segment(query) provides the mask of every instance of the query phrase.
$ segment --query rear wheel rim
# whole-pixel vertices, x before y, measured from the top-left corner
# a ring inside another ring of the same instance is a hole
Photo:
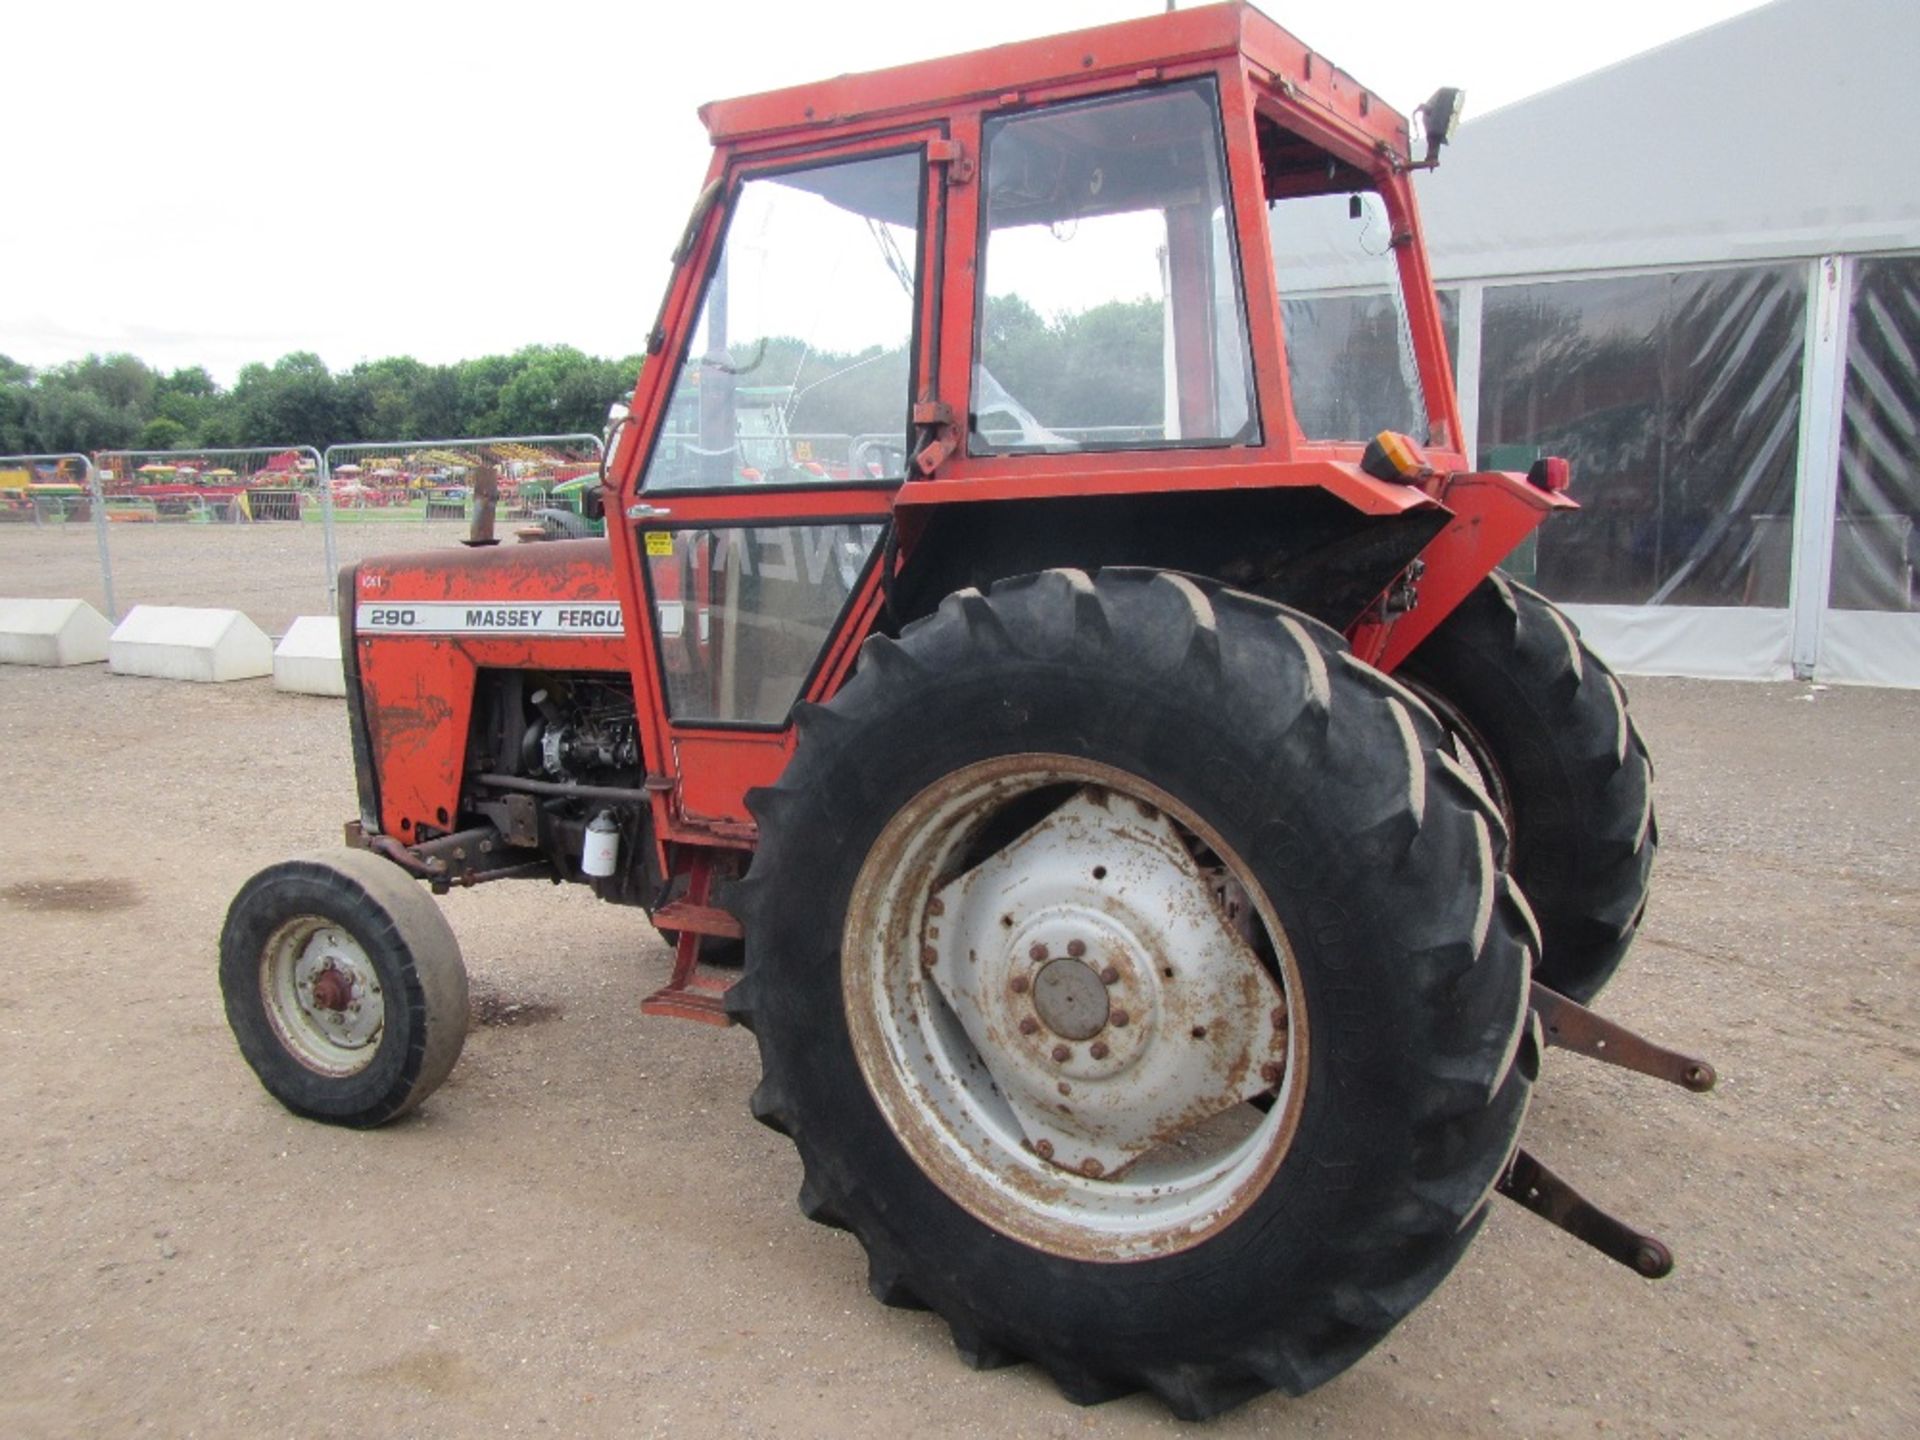
[[[298,916],[283,923],[263,945],[259,976],[261,996],[267,1020],[282,1048],[304,1068],[331,1078],[348,1078],[365,1070],[376,1058],[385,1029],[385,991],[376,968],[360,942],[344,927],[322,916]]]
[[[1466,769],[1498,813],[1510,838],[1516,835],[1516,816],[1511,789],[1503,772],[1494,757],[1493,749],[1481,733],[1451,701],[1429,686],[1402,671],[1395,674],[1394,679],[1411,691],[1426,705],[1440,723],[1445,736],[1443,750]]]
[[[875,842],[856,881],[843,938],[842,988],[854,1051],[869,1091],[914,1161],[952,1200],[995,1229],[1056,1256],[1103,1262],[1136,1261],[1197,1246],[1235,1221],[1271,1182],[1291,1144],[1305,1092],[1308,1031],[1297,964],[1280,924],[1251,874],[1214,830],[1168,792],[1113,767],[1062,755],[1015,755],[964,767],[928,787],[901,809]]]

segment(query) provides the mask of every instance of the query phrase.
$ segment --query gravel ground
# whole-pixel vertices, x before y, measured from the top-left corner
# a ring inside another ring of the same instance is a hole
[[[259,1089],[230,1041],[214,979],[214,943],[227,900],[251,871],[335,842],[354,802],[340,703],[277,695],[262,681],[207,689],[84,670],[0,670],[0,749],[8,779],[0,837],[0,1264],[0,1435],[334,1435],[339,1434],[1158,1435],[1184,1428],[1145,1397],[1077,1410],[1032,1367],[969,1373],[934,1320],[872,1303],[855,1241],[799,1217],[795,1155],[745,1113],[757,1066],[749,1036],[639,1015],[668,958],[644,921],[571,888],[503,884],[447,899],[475,983],[477,1024],[453,1078],[417,1115],[383,1132],[351,1133],[292,1119]],[[1503,1201],[1455,1276],[1368,1359],[1307,1399],[1263,1399],[1206,1428],[1213,1434],[1912,1435],[1919,1432],[1920,1053],[1914,961],[1920,948],[1920,693],[1640,680],[1632,698],[1658,764],[1662,850],[1646,928],[1603,1007],[1623,1021],[1712,1058],[1724,1078],[1706,1098],[1551,1051],[1527,1143],[1590,1194],[1672,1242],[1680,1267],[1666,1282],[1645,1283]],[[45,570],[0,572],[0,589],[39,594]]]

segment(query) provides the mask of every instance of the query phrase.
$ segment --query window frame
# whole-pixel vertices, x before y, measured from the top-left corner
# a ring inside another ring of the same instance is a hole
[[[1289,303],[1322,300],[1365,300],[1384,296],[1395,309],[1399,332],[1395,344],[1404,341],[1415,387],[1406,396],[1419,423],[1412,437],[1425,448],[1445,449],[1434,437],[1447,420],[1429,393],[1430,379],[1416,332],[1416,301],[1406,244],[1397,240],[1403,220],[1397,208],[1398,200],[1377,176],[1367,175],[1365,185],[1335,187],[1273,197],[1266,202],[1264,217],[1271,246],[1274,208],[1301,200],[1364,196],[1378,202],[1388,229],[1388,251],[1374,257],[1387,263],[1392,275],[1391,288],[1368,284],[1341,284],[1296,291],[1279,284],[1279,247],[1273,244],[1277,328],[1281,357],[1287,371],[1290,417],[1295,435],[1303,448],[1352,450],[1365,447],[1384,427],[1376,426],[1365,436],[1326,436],[1311,434],[1301,417],[1286,310]],[[1453,343],[1447,343],[1443,287],[1436,283],[1431,288],[1450,379],[1456,368],[1457,332]]]
[[[906,137],[888,145],[891,135],[873,136],[807,152],[806,156],[780,159],[745,158],[729,168],[723,184],[724,206],[688,313],[690,318],[676,347],[648,358],[648,363],[665,363],[671,370],[659,415],[636,471],[635,498],[689,499],[737,494],[750,487],[754,494],[806,493],[828,488],[892,491],[911,476],[760,483],[746,482],[649,488],[653,463],[663,441],[688,358],[717,273],[723,263],[742,192],[749,182],[899,155],[917,155],[919,163],[911,325],[908,340],[908,382],[901,409],[901,444],[910,458],[913,451],[912,407],[922,383],[921,362],[930,278],[929,249],[929,138],[925,127],[915,127]]]
[[[660,602],[643,536],[650,532],[668,532],[771,529],[794,527],[877,526],[880,533],[864,558],[861,569],[829,628],[827,642],[816,652],[798,688],[778,720],[727,719],[674,714],[672,689],[664,665],[658,666],[660,708],[673,732],[724,732],[778,734],[791,728],[793,707],[814,692],[834,650],[833,639],[844,630],[848,611],[857,605],[870,584],[880,558],[888,553],[888,528],[893,520],[889,511],[877,505],[869,511],[856,514],[813,514],[784,512],[771,518],[676,518],[635,525],[647,626],[656,646],[659,642],[658,609]],[[787,486],[786,491],[818,489],[814,486]],[[763,493],[771,487],[753,486],[754,494]],[[875,481],[861,488],[872,489]]]
[[[1234,194],[1235,184],[1219,75],[1210,70],[1174,77],[1160,83],[1047,100],[991,111],[980,118],[980,194],[973,247],[976,258],[971,341],[965,378],[966,408],[959,452],[968,462],[1070,458],[1083,455],[1145,454],[1257,449],[1266,443],[1268,434],[1261,403],[1261,388]],[[1106,107],[1182,90],[1199,94],[1211,110],[1226,246],[1232,270],[1245,383],[1246,420],[1235,435],[1192,440],[1090,442],[1065,449],[1028,446],[997,447],[979,443],[976,379],[980,365],[987,309],[987,262],[990,237],[992,139],[997,128],[1037,114]]]

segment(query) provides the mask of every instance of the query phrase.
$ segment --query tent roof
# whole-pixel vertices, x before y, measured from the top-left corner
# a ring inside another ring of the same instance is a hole
[[[1910,0],[1780,0],[1466,123],[1437,170],[1420,177],[1420,198],[1437,277],[1446,280],[1591,269],[1741,261],[1920,247],[1920,168],[1912,164],[1903,111],[1920,42],[1920,5]]]

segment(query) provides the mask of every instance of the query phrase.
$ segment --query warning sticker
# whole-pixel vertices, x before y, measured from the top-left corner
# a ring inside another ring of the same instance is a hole
[[[665,557],[674,555],[674,548],[672,534],[666,531],[648,531],[644,533],[645,553],[651,557]]]

